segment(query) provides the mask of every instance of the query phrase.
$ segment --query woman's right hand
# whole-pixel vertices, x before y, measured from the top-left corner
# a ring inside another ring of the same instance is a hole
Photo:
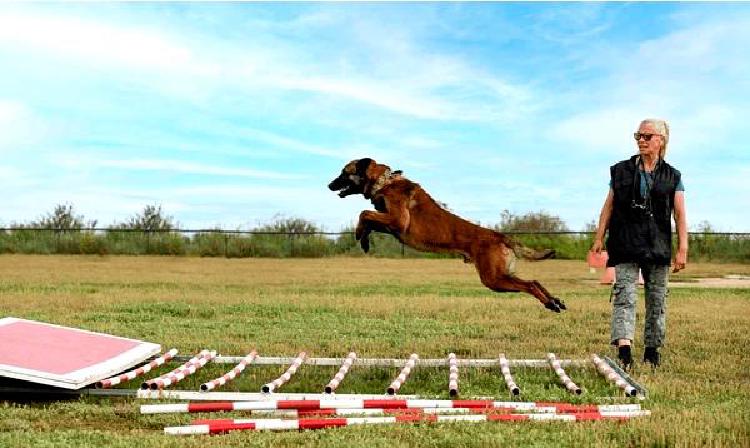
[[[601,253],[603,249],[604,245],[602,240],[600,239],[596,239],[591,249],[591,251],[595,252],[597,254]]]

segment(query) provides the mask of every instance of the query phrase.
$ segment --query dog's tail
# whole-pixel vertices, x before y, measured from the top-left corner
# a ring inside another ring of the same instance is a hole
[[[535,250],[525,246],[518,242],[514,241],[510,244],[516,256],[532,261],[539,261],[555,257],[556,253],[554,249]]]

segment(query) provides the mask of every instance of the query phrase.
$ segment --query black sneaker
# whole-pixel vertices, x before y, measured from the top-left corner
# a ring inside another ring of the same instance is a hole
[[[651,363],[653,367],[658,367],[660,364],[660,355],[656,347],[646,347],[644,353],[643,361],[646,362]]]
[[[622,364],[622,368],[626,371],[629,370],[633,363],[632,353],[631,350],[631,346],[626,345],[618,347],[618,358]]]

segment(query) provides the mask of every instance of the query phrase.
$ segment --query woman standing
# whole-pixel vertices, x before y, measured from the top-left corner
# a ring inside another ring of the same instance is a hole
[[[673,214],[678,236],[678,248],[674,258],[674,273],[686,267],[688,246],[684,191],[680,172],[664,160],[669,139],[669,127],[663,119],[647,119],[642,121],[634,135],[638,149],[637,154],[610,167],[610,190],[602,208],[592,251],[599,253],[603,247],[604,234],[608,230],[606,246],[608,253],[608,267],[615,267],[615,283],[612,294],[614,299],[611,326],[611,343],[617,347],[619,360],[627,370],[633,364],[631,346],[634,339],[637,283],[639,268],[644,278],[646,307],[644,334],[644,361],[655,367],[660,364],[659,348],[663,345],[665,336],[667,285],[669,267],[672,256],[672,236],[670,219]]]

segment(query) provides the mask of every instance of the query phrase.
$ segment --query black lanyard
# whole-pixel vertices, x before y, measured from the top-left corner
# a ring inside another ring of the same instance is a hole
[[[657,159],[656,164],[652,173],[653,178],[650,183],[648,177],[646,174],[645,166],[640,156],[637,156],[635,166],[633,184],[633,198],[631,202],[631,207],[635,209],[641,209],[651,215],[651,191],[660,164],[661,158]],[[636,198],[640,197],[640,180],[639,176],[641,167],[643,167],[643,175],[646,176],[644,179],[646,186],[643,202],[639,203]]]

